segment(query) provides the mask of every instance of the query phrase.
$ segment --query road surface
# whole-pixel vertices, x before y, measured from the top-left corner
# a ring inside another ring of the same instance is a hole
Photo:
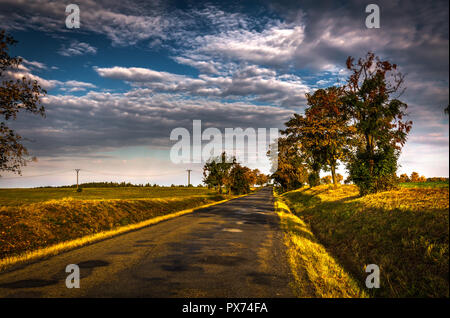
[[[272,188],[265,188],[254,194],[201,210],[132,232],[121,235],[67,252],[13,271],[0,274],[0,297],[294,297],[289,285],[292,278],[287,262],[278,218],[273,208]],[[78,264],[80,269],[80,288],[67,289],[65,281],[68,275],[65,271],[67,264]]]

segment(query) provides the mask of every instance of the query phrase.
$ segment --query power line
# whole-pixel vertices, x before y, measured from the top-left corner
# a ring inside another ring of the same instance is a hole
[[[110,176],[127,177],[156,177],[169,175],[173,175],[182,173],[182,170],[159,174],[145,175],[141,174],[137,175],[131,175],[119,174],[112,172],[95,171],[86,169],[82,169],[82,170],[86,172]],[[0,177],[0,180],[19,179],[29,178],[42,177],[55,175],[76,171],[78,176],[78,173],[81,169],[71,169],[69,170],[63,170],[50,173],[34,175],[24,176],[18,175],[20,176],[6,177]],[[194,170],[190,169],[188,170],[192,171]]]
[[[28,178],[39,177],[48,176],[60,174],[68,172],[72,172],[73,171],[71,168],[70,170],[66,170],[50,173],[37,175],[23,176],[5,177],[0,177],[0,182],[1,180],[14,179]]]
[[[83,170],[88,172],[93,173],[111,176],[133,177],[153,177],[169,175],[180,174],[181,172],[182,171],[178,171],[161,174],[147,175],[140,174],[138,175],[124,175],[111,172],[107,172],[95,171],[83,169]]]

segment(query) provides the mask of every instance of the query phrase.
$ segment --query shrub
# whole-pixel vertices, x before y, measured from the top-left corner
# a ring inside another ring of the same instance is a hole
[[[396,187],[398,182],[396,176],[398,153],[392,146],[386,146],[382,149],[377,149],[374,155],[371,155],[366,152],[357,153],[355,157],[349,162],[347,167],[350,173],[350,177],[354,184],[358,186],[361,195],[365,195],[371,193],[390,190]],[[372,171],[369,171],[372,163]]]
[[[329,175],[325,176],[321,178],[321,183],[324,184],[331,184],[332,182],[332,177]]]
[[[308,175],[308,182],[310,186],[310,187],[314,187],[319,185],[320,183],[320,177],[318,173],[314,172]]]

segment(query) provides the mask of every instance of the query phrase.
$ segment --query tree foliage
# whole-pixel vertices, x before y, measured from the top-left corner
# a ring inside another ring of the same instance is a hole
[[[277,141],[277,169],[273,172],[271,177],[274,181],[283,191],[287,191],[301,187],[307,182],[308,174],[307,168],[301,155],[298,145],[291,139],[284,137],[280,137]],[[268,155],[273,157],[271,153],[275,151],[272,146],[268,153]]]
[[[300,146],[305,161],[308,165],[310,170],[309,181],[311,186],[317,185],[319,181],[319,173],[321,169],[331,171],[333,184],[337,185],[336,172],[336,168],[339,160],[343,160],[347,157],[353,142],[353,137],[355,129],[350,123],[349,113],[346,108],[347,106],[343,101],[344,93],[343,89],[338,87],[328,87],[330,88],[316,90],[313,94],[306,94],[307,102],[307,106],[304,116],[296,114],[285,124],[287,128],[281,133],[288,136]]]
[[[228,184],[230,191],[234,194],[246,194],[250,192],[250,187],[252,183],[255,179],[255,176],[253,172],[250,168],[243,166],[236,162],[232,167],[228,179]]]
[[[356,64],[351,56],[347,60],[346,65],[351,74],[345,87],[346,96],[344,101],[348,107],[351,116],[355,123],[356,131],[362,141],[357,147],[348,164],[348,168],[352,181],[359,187],[361,194],[371,193],[390,189],[395,186],[397,179],[395,175],[397,168],[397,162],[401,148],[404,144],[412,125],[412,121],[403,121],[407,105],[398,99],[402,92],[401,88],[405,77],[397,69],[397,65],[380,59],[370,52],[364,58],[360,58]]]
[[[235,163],[236,163],[236,159],[233,157],[228,157],[224,151],[220,156],[211,158],[204,166],[203,171],[203,182],[209,187],[218,188],[219,193],[222,193],[222,187],[227,183],[227,179],[229,176],[230,170]]]
[[[7,35],[3,29],[0,33],[0,115],[2,118],[0,125],[0,171],[8,171],[20,174],[22,166],[25,166],[27,162],[36,158],[30,158],[26,147],[21,143],[22,137],[13,130],[7,126],[6,121],[11,120],[15,120],[20,111],[24,111],[44,116],[45,110],[41,103],[41,97],[46,94],[45,90],[41,88],[37,81],[30,80],[25,77],[16,80],[11,78],[11,73],[19,69],[22,59],[18,57],[11,57],[9,54],[9,47],[17,43],[12,37]]]
[[[398,181],[396,174],[398,166],[397,161],[413,122],[404,120],[407,105],[398,98],[401,96],[404,77],[397,69],[397,65],[380,59],[370,52],[364,58],[360,58],[356,63],[352,57],[348,58],[346,64],[350,74],[348,81],[343,87],[331,87],[306,94],[307,104],[304,114],[294,114],[285,124],[286,128],[280,132],[283,136],[279,141],[278,170],[273,173],[272,177],[285,191],[300,186],[305,182],[305,175],[310,186],[317,186],[321,181],[319,175],[320,171],[331,171],[331,180],[335,186],[343,179],[337,177],[336,168],[339,162],[345,162],[349,175],[346,183],[352,182],[358,186],[362,195],[390,189],[395,186]],[[330,178],[326,177],[321,180],[327,184]]]
[[[250,188],[256,184],[262,185],[268,182],[268,177],[260,172],[257,168],[253,170],[247,167],[241,165],[237,162],[235,157],[228,157],[224,151],[221,156],[212,158],[204,165],[203,172],[203,182],[208,185],[209,188],[213,187],[218,189],[220,194],[224,185],[227,193],[240,194],[245,194],[250,192]]]
[[[402,183],[406,182],[410,182],[409,176],[405,173],[401,174],[398,181]]]

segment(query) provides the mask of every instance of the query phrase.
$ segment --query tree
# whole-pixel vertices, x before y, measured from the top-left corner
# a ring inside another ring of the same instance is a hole
[[[413,182],[418,182],[419,180],[419,174],[416,172],[412,172],[410,177],[410,181]]]
[[[427,180],[427,178],[426,177],[422,175],[418,180],[418,182],[426,182]]]
[[[260,173],[258,169],[254,169],[258,171],[256,179],[256,184],[260,186],[264,186],[269,180],[268,176],[266,174]]]
[[[397,65],[380,59],[370,52],[365,57],[360,59],[355,65],[353,57],[347,59],[347,69],[351,71],[345,90],[344,102],[348,107],[354,121],[357,134],[361,137],[362,143],[358,144],[347,167],[352,181],[359,187],[361,195],[392,189],[397,181],[396,175],[397,163],[401,148],[404,144],[412,125],[412,121],[403,121],[407,105],[398,99],[402,92],[401,87],[405,78],[397,69]],[[398,96],[393,97],[397,92]]]
[[[220,156],[211,158],[204,166],[203,171],[203,182],[210,187],[217,187],[219,192],[222,193],[222,187],[227,183],[227,179],[229,175],[231,167],[236,163],[236,159],[233,157],[229,158],[224,151]]]
[[[403,183],[408,182],[410,182],[409,176],[405,173],[403,174],[401,174],[399,178],[399,182]]]
[[[323,157],[324,153],[320,146],[320,141],[318,137],[314,132],[313,124],[310,119],[299,114],[295,114],[285,124],[287,128],[281,131],[281,135],[286,135],[284,141],[288,146],[285,148],[291,147],[292,154],[296,153],[298,160],[307,166],[307,180],[311,188],[320,184],[320,178],[319,174],[325,160]]]
[[[232,167],[230,171],[229,177],[227,181],[230,189],[233,194],[245,194],[250,192],[250,188],[253,176],[252,170],[248,167],[242,166],[238,163],[235,163]]]
[[[330,169],[333,184],[337,186],[336,169],[338,161],[346,158],[353,140],[354,131],[354,127],[349,123],[350,119],[348,110],[346,109],[347,105],[343,102],[344,90],[339,87],[328,87],[330,88],[316,90],[313,95],[306,93],[308,107],[305,112],[309,125],[304,127],[310,131],[307,136],[313,140],[303,140],[303,143],[309,144],[309,146],[316,147],[316,152],[319,152],[322,165],[326,169]]]
[[[337,183],[341,184],[340,183],[342,182],[343,178],[343,176],[342,175],[338,173],[336,176]]]
[[[276,141],[277,145],[277,156],[272,156],[275,151],[272,144],[268,152],[269,157],[276,158],[277,162],[275,171],[272,167],[272,173],[271,177],[278,186],[281,187],[282,191],[287,191],[299,188],[303,186],[303,184],[307,182],[308,172],[300,152],[299,148],[296,143],[285,137],[281,137]],[[275,166],[274,162],[272,166]]]
[[[19,112],[24,111],[40,115],[45,116],[45,110],[41,103],[41,97],[46,94],[45,90],[41,88],[37,81],[31,81],[25,77],[15,80],[10,78],[10,73],[19,69],[22,59],[18,57],[11,57],[9,54],[9,47],[17,43],[12,36],[7,35],[3,29],[0,33],[0,77],[1,81],[0,88],[0,116],[2,116],[2,121],[0,124],[0,171],[8,171],[21,174],[21,167],[26,165],[30,161],[36,158],[29,158],[29,153],[25,146],[21,143],[22,137],[6,125],[6,121],[16,119]]]
[[[257,181],[257,174],[260,173],[258,169],[251,170],[249,167],[248,170],[246,172],[246,179],[248,180],[249,184],[251,187],[255,185]]]
[[[339,160],[344,160],[349,152],[353,142],[354,128],[350,123],[350,118],[347,106],[343,101],[344,93],[343,89],[338,87],[328,87],[330,88],[316,90],[313,94],[306,94],[307,102],[307,106],[304,116],[296,114],[285,124],[287,128],[282,133],[299,143],[302,152],[305,156],[305,160],[309,165],[311,172],[309,176],[309,182],[311,186],[317,185],[319,178],[319,173],[321,169],[331,171],[332,182],[336,186],[338,182],[336,178],[336,167]]]

